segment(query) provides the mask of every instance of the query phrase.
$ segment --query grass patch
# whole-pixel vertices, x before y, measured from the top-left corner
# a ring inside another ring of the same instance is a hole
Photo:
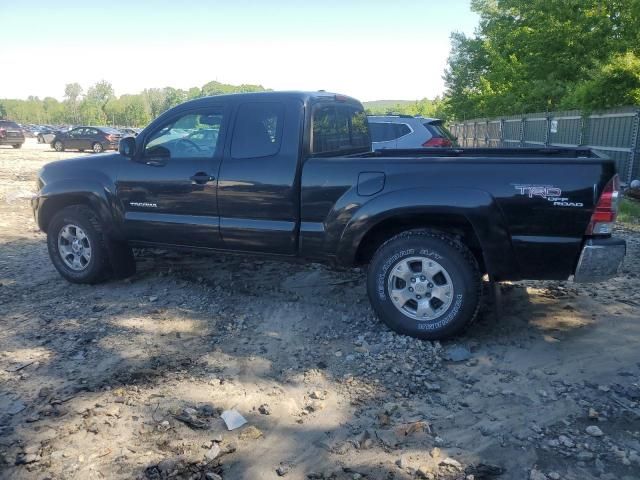
[[[634,199],[623,198],[620,204],[618,219],[620,222],[627,223],[633,223],[637,224],[640,223],[640,201],[632,200]]]

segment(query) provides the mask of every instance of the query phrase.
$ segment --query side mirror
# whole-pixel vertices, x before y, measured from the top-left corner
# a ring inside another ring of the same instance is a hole
[[[124,156],[128,158],[134,158],[136,151],[136,140],[132,137],[125,137],[120,140],[119,145],[119,153]]]

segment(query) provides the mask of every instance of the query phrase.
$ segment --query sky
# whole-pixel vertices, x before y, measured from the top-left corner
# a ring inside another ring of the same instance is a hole
[[[362,100],[432,98],[444,92],[443,73],[450,48],[449,36],[454,30],[472,34],[479,19],[470,9],[469,0],[275,0],[261,1],[239,0],[162,0],[52,1],[48,0],[0,1],[0,98],[25,98],[30,95],[63,99],[65,83],[79,82],[85,89],[103,79],[111,82],[117,95],[168,86],[185,89],[215,80],[233,84],[250,83],[276,90],[326,90],[350,95]]]

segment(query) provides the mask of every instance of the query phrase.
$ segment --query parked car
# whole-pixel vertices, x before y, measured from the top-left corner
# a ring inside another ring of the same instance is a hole
[[[80,151],[91,150],[95,153],[100,153],[106,150],[117,150],[119,142],[123,135],[120,131],[110,127],[78,127],[66,132],[57,132],[51,142],[51,146],[58,152],[70,149],[76,149]]]
[[[372,146],[374,150],[385,149],[406,149],[430,147],[449,147],[456,146],[455,138],[444,126],[442,120],[438,119],[421,117],[413,117],[409,115],[388,115],[386,116],[369,116],[368,119],[370,127],[372,140]]]
[[[616,215],[619,185],[614,162],[588,149],[421,149],[372,152],[368,123],[361,104],[353,98],[326,93],[263,92],[199,98],[166,111],[135,137],[122,138],[119,152],[99,158],[84,157],[47,164],[39,173],[38,190],[32,201],[37,224],[46,234],[50,259],[62,277],[73,283],[98,283],[110,275],[125,276],[135,272],[134,245],[250,254],[340,266],[368,265],[367,290],[373,309],[391,329],[425,339],[445,338],[461,331],[475,318],[481,301],[483,274],[495,281],[538,279],[600,281],[616,275],[626,252],[626,242],[611,236]]]
[[[10,145],[15,149],[21,148],[25,141],[25,137],[23,132],[20,126],[16,123],[12,121],[6,120],[0,120],[0,145]]]

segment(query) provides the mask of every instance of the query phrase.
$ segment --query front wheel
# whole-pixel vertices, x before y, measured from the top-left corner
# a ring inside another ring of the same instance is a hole
[[[14,144],[13,147],[15,149],[20,149],[22,146],[22,144]]]
[[[47,244],[50,257],[56,269],[67,280],[73,283],[85,283],[92,284],[103,280],[108,272],[108,258],[101,226],[96,214],[88,207],[81,205],[76,205],[65,208],[54,216],[47,230]]]
[[[53,146],[55,151],[59,152],[63,152],[64,150],[64,146],[62,142],[58,140],[59,141],[54,142],[54,144]]]
[[[103,152],[103,146],[99,142],[95,142],[92,147],[93,152],[95,153],[99,153]]]
[[[408,231],[394,237],[382,245],[375,254],[368,269],[367,288],[372,306],[382,321],[394,331],[422,339],[443,339],[459,333],[474,320],[480,303],[481,279],[477,263],[470,251],[453,237],[436,232],[426,231]]]

